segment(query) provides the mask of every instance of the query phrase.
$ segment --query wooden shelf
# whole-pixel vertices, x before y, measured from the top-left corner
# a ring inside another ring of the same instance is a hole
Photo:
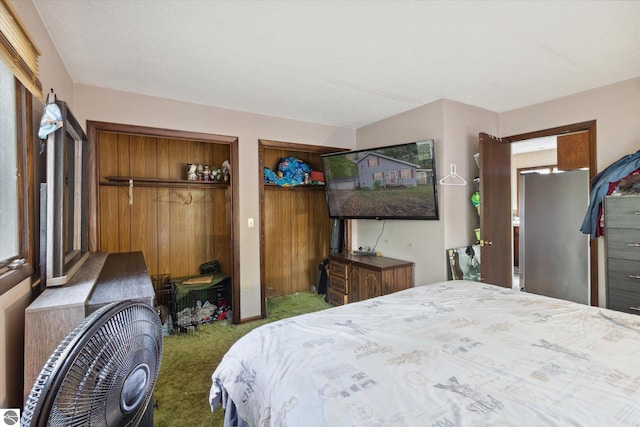
[[[105,178],[108,182],[101,182],[100,185],[115,186],[129,186],[129,181],[133,180],[133,186],[144,187],[203,187],[224,188],[228,188],[228,182],[207,181],[187,180],[177,179],[159,178],[137,177],[106,176]]]
[[[310,191],[308,190],[324,191],[325,187],[324,185],[304,184],[293,186],[281,186],[277,184],[271,183],[264,183],[264,188],[267,190],[281,189],[284,190],[301,190]]]

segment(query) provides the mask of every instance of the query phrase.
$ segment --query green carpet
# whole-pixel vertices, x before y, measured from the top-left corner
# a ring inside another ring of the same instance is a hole
[[[212,374],[225,353],[236,340],[253,329],[270,322],[300,314],[328,308],[332,306],[324,301],[324,296],[311,293],[298,293],[293,295],[272,297],[267,300],[267,318],[238,325],[225,321],[201,325],[195,333],[172,334],[164,338],[163,355],[158,379],[154,392],[154,401],[157,405],[154,411],[154,425],[158,427],[211,426],[218,427],[223,425],[223,411],[219,408],[212,414],[208,400]]]

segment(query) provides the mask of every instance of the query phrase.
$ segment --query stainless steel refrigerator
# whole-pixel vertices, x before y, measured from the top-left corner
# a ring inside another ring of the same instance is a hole
[[[589,304],[589,236],[582,233],[580,229],[589,201],[589,177],[586,169],[565,172],[545,174],[535,173],[520,175],[520,225],[519,270],[520,287],[529,292],[563,299],[585,304]]]

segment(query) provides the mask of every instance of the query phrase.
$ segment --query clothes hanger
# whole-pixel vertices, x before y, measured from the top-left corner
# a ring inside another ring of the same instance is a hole
[[[441,185],[462,186],[466,185],[467,183],[465,179],[458,175],[456,171],[456,167],[455,163],[451,163],[450,169],[450,173],[444,177],[439,180]]]

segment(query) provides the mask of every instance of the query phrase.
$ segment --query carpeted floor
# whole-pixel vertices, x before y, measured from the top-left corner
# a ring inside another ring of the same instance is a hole
[[[212,414],[208,401],[209,391],[211,384],[211,375],[230,346],[239,338],[253,329],[270,322],[300,314],[321,310],[332,306],[324,301],[324,296],[311,293],[298,293],[291,295],[267,298],[267,318],[238,325],[234,325],[226,321],[201,325],[195,333],[173,334],[165,337],[160,371],[154,392],[154,400],[156,404],[154,411],[154,426],[159,427],[209,426],[222,427],[223,413],[220,407]]]

